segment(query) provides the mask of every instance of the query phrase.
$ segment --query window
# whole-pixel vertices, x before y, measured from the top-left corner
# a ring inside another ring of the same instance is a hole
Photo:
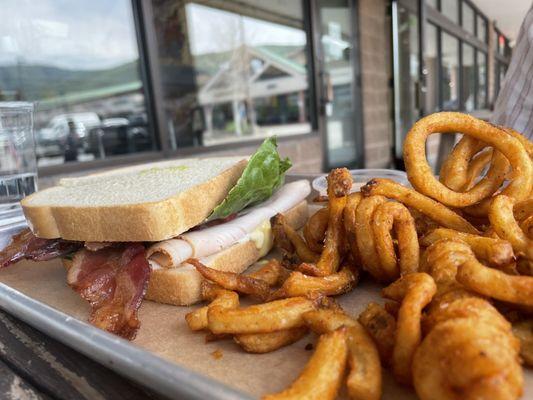
[[[426,113],[431,113],[439,110],[438,89],[439,82],[438,73],[437,28],[435,25],[428,23],[426,27],[426,43],[424,57],[424,72],[426,76],[426,91],[425,102],[426,100],[425,109]]]
[[[441,9],[441,13],[452,21],[457,24],[459,23],[459,8],[458,1],[460,0],[441,0],[440,3]]]
[[[437,0],[426,0],[426,4],[429,6],[433,7],[435,9],[439,8],[438,7]]]
[[[442,106],[442,110],[459,110],[459,105],[458,91],[459,89],[459,40],[453,36],[452,36],[442,31],[442,54],[441,67],[442,71],[441,80]]]
[[[477,64],[478,68],[477,70],[478,74],[477,99],[477,109],[483,109],[487,108],[487,55],[481,51],[477,51]]]
[[[257,139],[275,134],[280,136],[311,133],[308,78],[307,40],[303,25],[303,12],[301,3],[296,1],[285,4],[276,3],[259,10],[253,1],[227,2],[205,1],[201,4],[168,0],[153,1],[161,78],[163,82],[164,109],[170,132],[170,145],[173,149],[194,146],[210,146],[225,143]],[[343,52],[344,38],[339,37],[331,42],[332,51]]]
[[[475,14],[473,8],[465,2],[462,2],[462,25],[464,29],[468,32],[472,34],[475,34]]]
[[[42,0],[38,2],[22,2],[15,0],[6,0],[2,6],[3,21],[0,27],[0,100],[24,100],[36,102],[35,125],[36,147],[39,167],[73,161],[84,161],[120,154],[148,151],[154,149],[156,144],[148,125],[144,83],[141,78],[139,55],[131,3],[127,0],[93,0],[82,7],[76,2],[60,2],[52,0]]]
[[[478,15],[477,18],[477,38],[483,42],[486,43],[487,39],[487,23],[485,19],[480,15]]]
[[[463,109],[468,112],[475,110],[476,92],[476,79],[477,77],[475,65],[475,52],[473,47],[467,44],[463,43],[462,48],[462,93]]]

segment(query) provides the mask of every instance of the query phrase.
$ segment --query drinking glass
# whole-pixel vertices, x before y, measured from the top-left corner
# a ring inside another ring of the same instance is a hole
[[[35,145],[33,130],[33,104],[25,102],[0,102],[0,225],[5,225],[21,219],[22,214],[19,202],[27,195],[37,190],[37,171]]]

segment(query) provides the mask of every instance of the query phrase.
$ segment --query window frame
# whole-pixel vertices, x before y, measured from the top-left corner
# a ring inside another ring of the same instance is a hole
[[[169,158],[188,157],[196,155],[259,145],[264,140],[261,138],[245,141],[236,140],[232,142],[208,146],[172,148],[171,143],[171,137],[167,120],[163,107],[164,99],[162,81],[158,62],[158,52],[152,5],[150,0],[130,0],[139,56],[139,61],[143,85],[148,123],[148,128],[151,132],[155,141],[155,146],[157,150],[109,157],[110,158],[68,163],[68,173],[76,173],[84,171],[159,160]],[[314,56],[312,22],[310,16],[310,0],[301,0],[303,12],[303,28],[307,40],[306,51],[309,62],[307,69],[308,88],[310,99],[310,121],[311,129],[310,133],[278,136],[278,143],[298,139],[304,139],[321,136],[317,111],[319,106],[319,97],[317,93],[317,85],[318,79]],[[55,165],[38,167],[39,176],[46,177],[65,173],[65,163]]]
[[[488,35],[488,19],[471,0],[459,0],[459,23],[457,24],[441,13],[441,9],[442,1],[438,0],[436,9],[430,6],[425,6],[426,19],[423,23],[430,23],[436,27],[437,31],[438,44],[437,49],[438,54],[439,104],[439,109],[443,109],[442,70],[442,37],[444,32],[459,40],[459,75],[458,79],[460,86],[458,93],[459,99],[459,111],[465,110],[463,67],[463,49],[465,45],[473,46],[474,52],[474,60],[476,73],[474,85],[476,93],[474,100],[475,107],[471,112],[482,110],[479,106],[478,98],[477,94],[480,86],[479,81],[479,65],[478,52],[480,51],[487,56],[489,52]],[[474,33],[468,32],[463,26],[463,3],[469,6],[474,11]],[[478,21],[480,17],[485,23],[485,40],[480,40],[478,36]],[[488,88],[485,89],[485,109],[488,108]],[[488,79],[488,69],[485,65],[485,85],[487,85]],[[421,0],[425,4],[426,0]]]

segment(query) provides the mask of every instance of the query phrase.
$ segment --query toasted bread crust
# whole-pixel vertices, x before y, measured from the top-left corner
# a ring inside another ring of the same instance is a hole
[[[161,241],[178,235],[199,224],[208,216],[215,206],[223,200],[242,174],[247,162],[242,160],[212,179],[181,193],[158,202],[149,202],[141,204],[93,207],[66,207],[32,206],[29,200],[30,196],[21,202],[26,218],[32,230],[36,236],[46,238],[55,238],[60,237],[67,240],[86,241]]]

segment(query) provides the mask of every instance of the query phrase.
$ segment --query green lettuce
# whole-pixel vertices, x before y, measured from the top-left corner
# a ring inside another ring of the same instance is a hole
[[[284,181],[284,174],[292,165],[289,158],[281,159],[277,150],[277,142],[275,136],[266,139],[252,156],[249,161],[243,173],[236,184],[230,191],[225,199],[213,210],[212,214],[208,217],[208,221],[227,217],[242,210],[246,207],[259,203],[271,197],[274,191],[282,185]]]

